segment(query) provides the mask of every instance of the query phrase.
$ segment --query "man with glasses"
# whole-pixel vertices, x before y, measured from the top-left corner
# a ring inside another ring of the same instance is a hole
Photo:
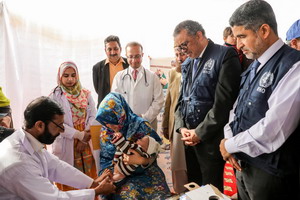
[[[178,103],[178,107],[176,113],[176,124],[180,127],[176,130],[182,134],[182,139],[186,145],[185,150],[188,180],[190,182],[195,182],[200,185],[211,184],[215,186],[221,191],[223,191],[223,176],[224,162],[219,150],[219,144],[224,136],[223,129],[228,120],[229,112],[232,108],[238,94],[240,80],[241,68],[237,53],[234,48],[218,45],[214,43],[206,37],[204,29],[197,21],[187,20],[178,24],[175,29],[173,34],[174,40],[174,47],[180,48],[182,52],[187,54],[189,57],[182,65],[182,88]]]
[[[142,45],[137,42],[130,42],[125,48],[127,59],[129,64],[129,68],[122,71],[118,72],[113,80],[112,91],[117,92],[123,95],[133,112],[138,115],[147,120],[155,131],[157,128],[157,117],[162,107],[164,102],[164,98],[161,84],[158,77],[154,73],[147,69],[142,66],[143,50]]]
[[[122,50],[119,38],[118,36],[110,35],[104,40],[105,50],[105,51],[107,58],[99,62],[93,66],[93,82],[95,90],[96,91],[98,95],[98,100],[97,107],[98,109],[99,105],[105,96],[110,92],[114,76],[116,75],[116,73],[128,67],[128,63],[126,58],[121,57],[121,50]]]
[[[265,1],[259,0],[252,0],[245,3],[236,9],[229,20],[234,35],[237,39],[237,45],[247,57],[254,60],[247,70],[243,73],[238,100],[233,113],[231,113],[229,122],[224,129],[225,133],[225,137],[220,144],[220,149],[224,160],[229,160],[233,166],[237,169],[238,198],[245,200],[265,200],[300,199],[299,192],[299,183],[300,117],[299,113],[300,109],[300,52],[288,46],[278,37],[277,24],[275,14],[270,4]]]
[[[41,199],[45,200],[56,199],[79,199],[77,200],[87,199],[94,200],[96,195],[103,194],[108,194],[114,192],[115,187],[110,179],[113,176],[108,172],[104,175],[94,180],[81,172],[72,166],[61,160],[44,149],[45,144],[52,144],[57,136],[64,131],[64,112],[61,106],[48,97],[39,97],[31,102],[24,111],[24,128],[15,132],[0,143],[0,199]],[[61,191],[51,183],[56,182],[68,185],[83,190],[73,190],[65,192]]]

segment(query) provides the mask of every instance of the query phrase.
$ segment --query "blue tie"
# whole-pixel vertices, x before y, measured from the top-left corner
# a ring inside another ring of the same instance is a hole
[[[199,58],[195,58],[194,61],[192,75],[193,79],[197,71],[198,67],[198,63],[199,63],[201,58],[197,57]]]
[[[260,62],[256,59],[252,64],[250,70],[250,84],[254,78],[256,74],[256,71],[258,67],[260,64]]]

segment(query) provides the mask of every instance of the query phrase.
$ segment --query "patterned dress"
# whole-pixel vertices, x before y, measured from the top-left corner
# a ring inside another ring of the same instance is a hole
[[[75,130],[82,131],[86,130],[85,123],[87,115],[87,110],[89,102],[88,101],[88,96],[90,95],[90,91],[84,88],[83,89],[79,80],[79,76],[77,67],[75,63],[69,61],[61,64],[59,68],[57,79],[58,87],[69,103],[72,116],[73,125]],[[74,137],[74,149],[73,147],[74,155],[74,167],[90,177],[94,179],[97,178],[97,173],[95,161],[90,146],[87,144],[82,152],[78,152],[76,148],[80,141]],[[72,87],[67,88],[64,84],[63,86],[62,77],[66,69],[73,68],[76,74],[76,80],[77,80],[76,84]],[[58,188],[63,191],[75,190],[75,188],[65,185],[56,182]],[[64,111],[68,113],[68,108],[64,107]]]
[[[103,126],[100,136],[100,144],[101,148],[100,159],[100,166],[101,170],[100,173],[107,168],[113,169],[112,163],[116,149],[114,145],[110,142],[114,132],[104,125],[111,124],[119,125],[120,131],[125,138],[129,141],[135,142],[146,135],[153,137],[156,141],[161,142],[161,138],[157,134],[150,126],[148,122],[143,119],[132,112],[125,100],[120,94],[114,93],[109,93],[100,104],[96,118]],[[166,199],[170,194],[170,192],[166,182],[164,174],[155,161],[141,173],[135,173],[125,178],[121,185],[117,186],[116,193],[108,196],[102,196],[102,199],[112,199],[116,200],[123,199],[139,199],[143,200]]]

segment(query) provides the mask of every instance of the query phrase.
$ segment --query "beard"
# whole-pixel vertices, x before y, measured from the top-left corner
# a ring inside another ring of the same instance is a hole
[[[250,59],[254,60],[258,58],[262,55],[266,48],[266,45],[263,39],[257,34],[257,37],[255,41],[253,46],[250,48],[242,48],[242,50],[245,55],[248,59]],[[245,50],[248,53],[244,53]]]
[[[46,126],[45,129],[44,133],[41,135],[37,137],[37,140],[42,143],[45,144],[52,144],[56,138],[56,137],[60,135],[58,134],[55,136],[52,135],[49,131],[48,126]]]

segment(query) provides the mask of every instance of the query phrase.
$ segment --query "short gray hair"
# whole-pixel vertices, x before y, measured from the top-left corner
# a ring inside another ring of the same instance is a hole
[[[243,4],[238,8],[235,11],[232,15],[229,20],[229,23],[231,27],[236,26],[244,26],[247,30],[257,31],[259,27],[263,24],[268,24],[274,32],[277,36],[278,35],[276,18],[273,10],[270,4],[265,1],[261,0],[251,0]]]
[[[200,24],[196,21],[188,20],[184,20],[186,21],[183,21],[176,26],[173,33],[173,37],[175,37],[183,30],[187,30],[187,32],[189,35],[193,35],[194,37],[198,31],[202,32],[203,36],[205,36],[205,31],[202,26],[201,24]]]

